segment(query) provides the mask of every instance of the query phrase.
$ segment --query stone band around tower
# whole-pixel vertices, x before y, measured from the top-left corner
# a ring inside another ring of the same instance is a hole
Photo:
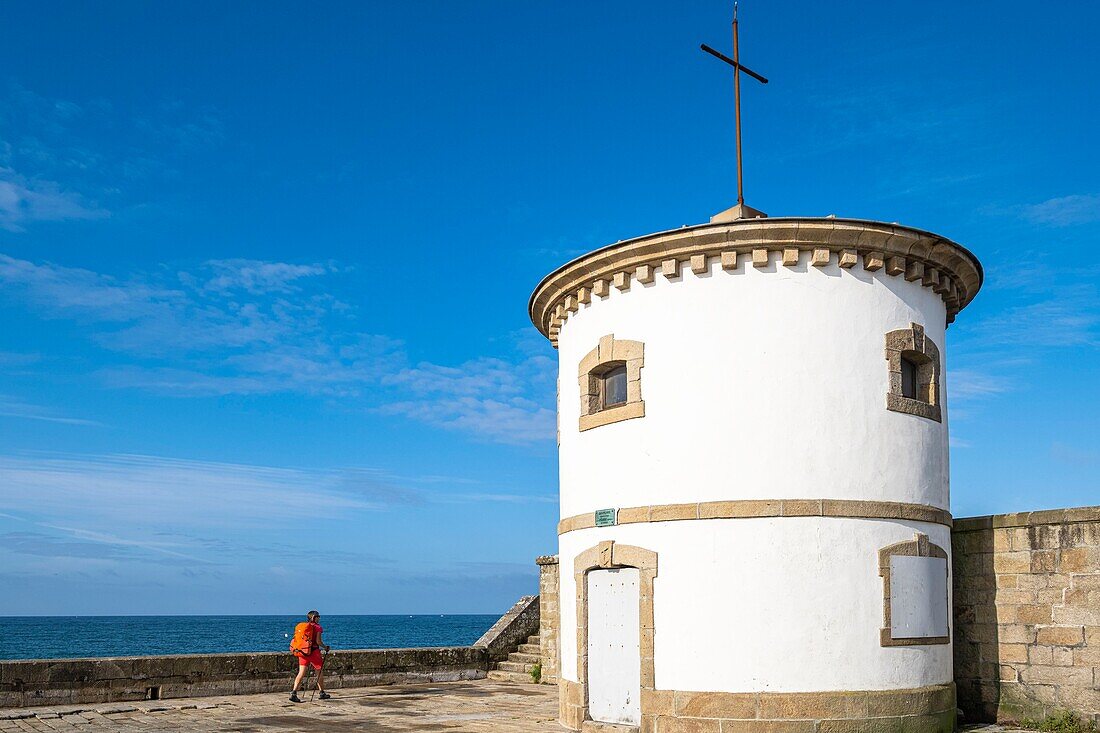
[[[761,499],[746,499],[619,508],[616,512],[616,525],[691,520],[772,518],[787,517],[819,517],[900,520],[934,523],[950,527],[953,519],[948,511],[933,506],[895,502],[859,500]],[[558,534],[596,527],[594,511],[563,518],[558,525]]]
[[[975,297],[983,281],[982,267],[974,255],[960,245],[932,233],[898,225],[859,220],[828,218],[771,218],[692,226],[623,241],[591,252],[565,265],[544,278],[530,298],[529,313],[533,324],[556,345],[558,333],[566,319],[595,297],[607,297],[611,285],[624,292],[630,289],[632,279],[643,284],[651,282],[658,271],[669,280],[677,280],[685,263],[698,275],[708,269],[710,258],[719,258],[723,270],[735,270],[745,262],[759,268],[775,266],[794,267],[802,261],[802,252],[808,252],[808,264],[822,268],[835,260],[841,269],[850,269],[862,260],[864,271],[879,271],[921,283],[941,296],[947,307],[947,323]],[[779,252],[780,256],[772,259],[771,252]]]

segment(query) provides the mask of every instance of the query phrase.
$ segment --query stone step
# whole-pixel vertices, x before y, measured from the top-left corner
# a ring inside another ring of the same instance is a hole
[[[517,651],[521,653],[534,654],[541,654],[541,646],[538,644],[524,643],[519,646]]]
[[[505,661],[497,663],[496,670],[520,673],[529,673],[534,665],[530,664]]]
[[[527,644],[540,644],[541,640],[540,635],[536,634],[537,635],[532,635],[528,637]]]
[[[504,671],[498,670],[492,670],[487,673],[487,678],[491,680],[523,684],[534,684],[531,678],[530,674]]]
[[[541,654],[534,654],[518,652],[515,652],[508,655],[508,661],[533,665],[541,662]]]

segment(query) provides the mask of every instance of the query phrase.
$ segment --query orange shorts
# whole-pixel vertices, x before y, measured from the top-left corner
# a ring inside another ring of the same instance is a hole
[[[308,655],[298,655],[298,661],[300,666],[304,666],[309,665],[318,670],[322,669],[323,665],[323,658],[320,648],[314,650]]]

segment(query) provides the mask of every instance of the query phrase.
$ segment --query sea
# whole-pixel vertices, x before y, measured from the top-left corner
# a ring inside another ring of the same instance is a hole
[[[72,658],[246,652],[287,651],[296,624],[305,619],[300,616],[256,615],[232,616],[98,616],[76,617],[0,617],[0,635],[8,641],[0,647],[0,659]],[[397,648],[471,645],[498,620],[499,615],[326,615],[320,620],[324,630],[323,641],[335,649]]]

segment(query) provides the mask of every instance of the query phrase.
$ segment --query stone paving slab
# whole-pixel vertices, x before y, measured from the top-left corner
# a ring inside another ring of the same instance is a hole
[[[19,732],[91,731],[104,732],[140,731],[150,733],[262,733],[275,732],[332,733],[350,731],[377,733],[401,733],[408,731],[490,733],[563,733],[557,722],[557,686],[549,685],[517,684],[482,680],[474,681],[331,690],[333,699],[310,703],[308,691],[301,705],[288,702],[287,693],[197,698],[146,702],[7,709],[0,710],[0,733]]]

